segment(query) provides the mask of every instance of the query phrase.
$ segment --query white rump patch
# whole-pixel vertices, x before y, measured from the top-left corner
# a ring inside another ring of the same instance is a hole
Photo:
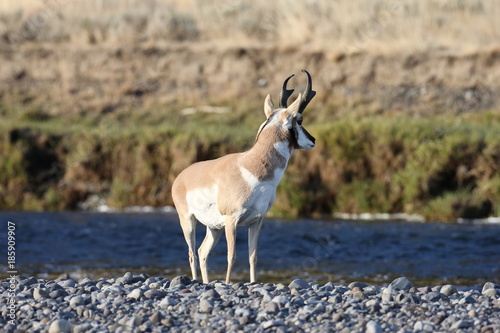
[[[223,228],[225,221],[224,216],[219,211],[217,205],[218,186],[216,185],[206,188],[201,188],[187,192],[186,198],[189,208],[189,212],[193,214],[199,222],[211,228]]]

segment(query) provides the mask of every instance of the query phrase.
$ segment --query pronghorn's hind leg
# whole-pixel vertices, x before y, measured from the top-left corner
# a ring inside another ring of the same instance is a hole
[[[197,272],[198,260],[195,249],[196,241],[196,225],[197,221],[193,215],[187,216],[182,216],[182,214],[179,214],[181,228],[182,228],[183,232],[188,248],[189,261],[193,280],[197,280]]]
[[[207,232],[205,237],[199,249],[198,248],[198,253],[200,260],[200,266],[203,283],[208,283],[207,262],[208,256],[211,251],[218,241],[222,235],[223,229],[219,229],[211,228],[207,227]]]

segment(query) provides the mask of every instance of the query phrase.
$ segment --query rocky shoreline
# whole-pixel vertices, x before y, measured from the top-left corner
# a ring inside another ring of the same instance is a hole
[[[123,277],[93,280],[87,278],[77,281],[66,276],[51,280],[18,276],[0,281],[0,327],[0,332],[162,332],[239,332],[413,332],[500,332],[500,285],[488,281],[480,288],[463,288],[450,285],[427,287],[416,287],[404,276],[383,287],[353,281],[348,285],[336,285],[330,282],[322,285],[297,279],[288,284],[235,283],[227,285],[219,281],[203,284],[181,275],[174,278],[150,277],[141,273],[126,273]]]

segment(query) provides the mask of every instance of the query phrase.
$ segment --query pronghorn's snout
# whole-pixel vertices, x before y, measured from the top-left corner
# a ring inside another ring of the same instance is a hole
[[[315,147],[315,140],[316,140],[305,128],[301,127],[300,128],[300,129],[296,135],[297,144],[299,149],[309,150],[310,149],[314,147]]]
[[[309,139],[311,140],[312,146],[311,148],[315,146],[315,143],[316,139],[308,133],[306,134],[309,134]]]

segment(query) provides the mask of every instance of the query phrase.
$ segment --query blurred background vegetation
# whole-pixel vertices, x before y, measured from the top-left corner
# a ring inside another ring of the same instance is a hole
[[[306,128],[317,138],[317,147],[307,152],[296,152],[278,190],[278,199],[271,213],[277,216],[304,216],[327,217],[337,212],[353,213],[380,212],[420,214],[429,220],[453,221],[459,218],[479,218],[500,215],[500,4],[496,0],[325,1],[255,0],[196,1],[192,0],[19,0],[0,3],[0,210],[57,210],[76,209],[98,197],[117,208],[133,205],[171,206],[170,185],[177,174],[190,163],[250,148],[264,115],[262,107],[265,94],[272,93],[276,100],[283,78],[304,68],[310,70],[317,95],[304,115]],[[296,76],[289,84],[303,90],[303,78]]]

